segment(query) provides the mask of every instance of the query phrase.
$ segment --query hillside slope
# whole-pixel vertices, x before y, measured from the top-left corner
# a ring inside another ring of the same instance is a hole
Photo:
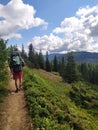
[[[80,62],[93,63],[98,63],[98,53],[84,52],[73,52],[73,56],[74,56],[76,62]],[[67,57],[67,54],[50,54],[49,56],[49,60],[53,60],[53,59],[55,55],[59,58],[57,59],[62,59],[62,57],[64,57],[66,61]]]
[[[69,95],[73,92],[73,88],[72,85],[67,84],[63,82],[60,76],[41,70],[33,70],[25,69],[24,85],[25,89],[25,93],[27,104],[29,111],[30,114],[34,122],[33,122],[32,126],[33,130],[42,130],[40,129],[47,130],[51,129],[56,130],[97,130],[98,128],[98,114],[96,111],[96,116],[94,115],[96,109],[89,108],[91,109],[90,110],[82,107],[81,105],[77,104],[76,104],[75,100]],[[85,89],[86,84],[84,82],[83,84]],[[76,94],[80,94],[79,91],[76,91]],[[92,91],[90,92],[89,90],[90,95],[92,93]],[[97,104],[97,99],[96,101],[96,106]],[[98,96],[97,92],[96,95]],[[79,86],[75,85],[77,86],[76,88]]]

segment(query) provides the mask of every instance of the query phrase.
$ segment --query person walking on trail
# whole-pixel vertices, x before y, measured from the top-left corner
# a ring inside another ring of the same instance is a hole
[[[16,89],[15,92],[17,92],[22,88],[22,84],[23,72],[24,61],[21,56],[17,48],[16,47],[12,53],[11,52],[10,59],[10,68],[12,75],[13,73],[13,78],[15,81],[15,85]]]

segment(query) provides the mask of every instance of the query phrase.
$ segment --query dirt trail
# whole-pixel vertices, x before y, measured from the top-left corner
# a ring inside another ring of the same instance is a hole
[[[8,86],[9,91],[9,95],[6,98],[3,104],[2,105],[2,111],[1,115],[2,114],[0,118],[0,130],[30,130],[29,125],[30,127],[30,119],[28,115],[25,101],[24,94],[23,90],[22,90],[17,93],[12,92],[16,89],[15,88],[14,81],[12,80]]]

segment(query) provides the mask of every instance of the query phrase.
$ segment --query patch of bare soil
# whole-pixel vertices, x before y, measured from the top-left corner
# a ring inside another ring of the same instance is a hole
[[[28,113],[27,111],[25,99],[23,90],[22,90],[17,93],[14,92],[15,88],[14,81],[12,80],[8,86],[9,93],[2,105],[1,109],[0,124],[0,130],[30,130],[30,116],[29,118]]]
[[[36,73],[37,71],[39,75],[40,74],[44,76],[45,77],[49,78],[49,79],[54,81],[55,82],[62,81],[62,80],[61,76],[55,74],[50,72],[44,71],[46,70],[38,69],[40,70],[35,69]]]

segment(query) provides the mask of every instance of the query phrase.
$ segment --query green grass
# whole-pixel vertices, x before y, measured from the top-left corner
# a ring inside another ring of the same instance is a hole
[[[29,69],[25,68],[24,73],[25,73],[24,80],[24,85],[25,93],[28,109],[33,121],[32,122],[32,130],[76,130],[98,130],[98,122],[96,121],[97,117],[93,116],[94,115],[90,113],[91,109],[84,109],[80,104],[76,106],[76,102],[70,96],[70,95],[73,91],[73,86],[66,84],[62,82],[61,78],[53,76],[53,74],[47,73],[45,71],[41,72],[41,70],[35,70],[33,71]],[[76,86],[78,85],[77,83]]]
[[[5,86],[8,85],[9,79],[8,72],[5,77],[4,79],[2,76],[2,80],[0,77],[0,103],[4,101],[3,100],[5,97],[5,95],[6,97],[8,92]]]

